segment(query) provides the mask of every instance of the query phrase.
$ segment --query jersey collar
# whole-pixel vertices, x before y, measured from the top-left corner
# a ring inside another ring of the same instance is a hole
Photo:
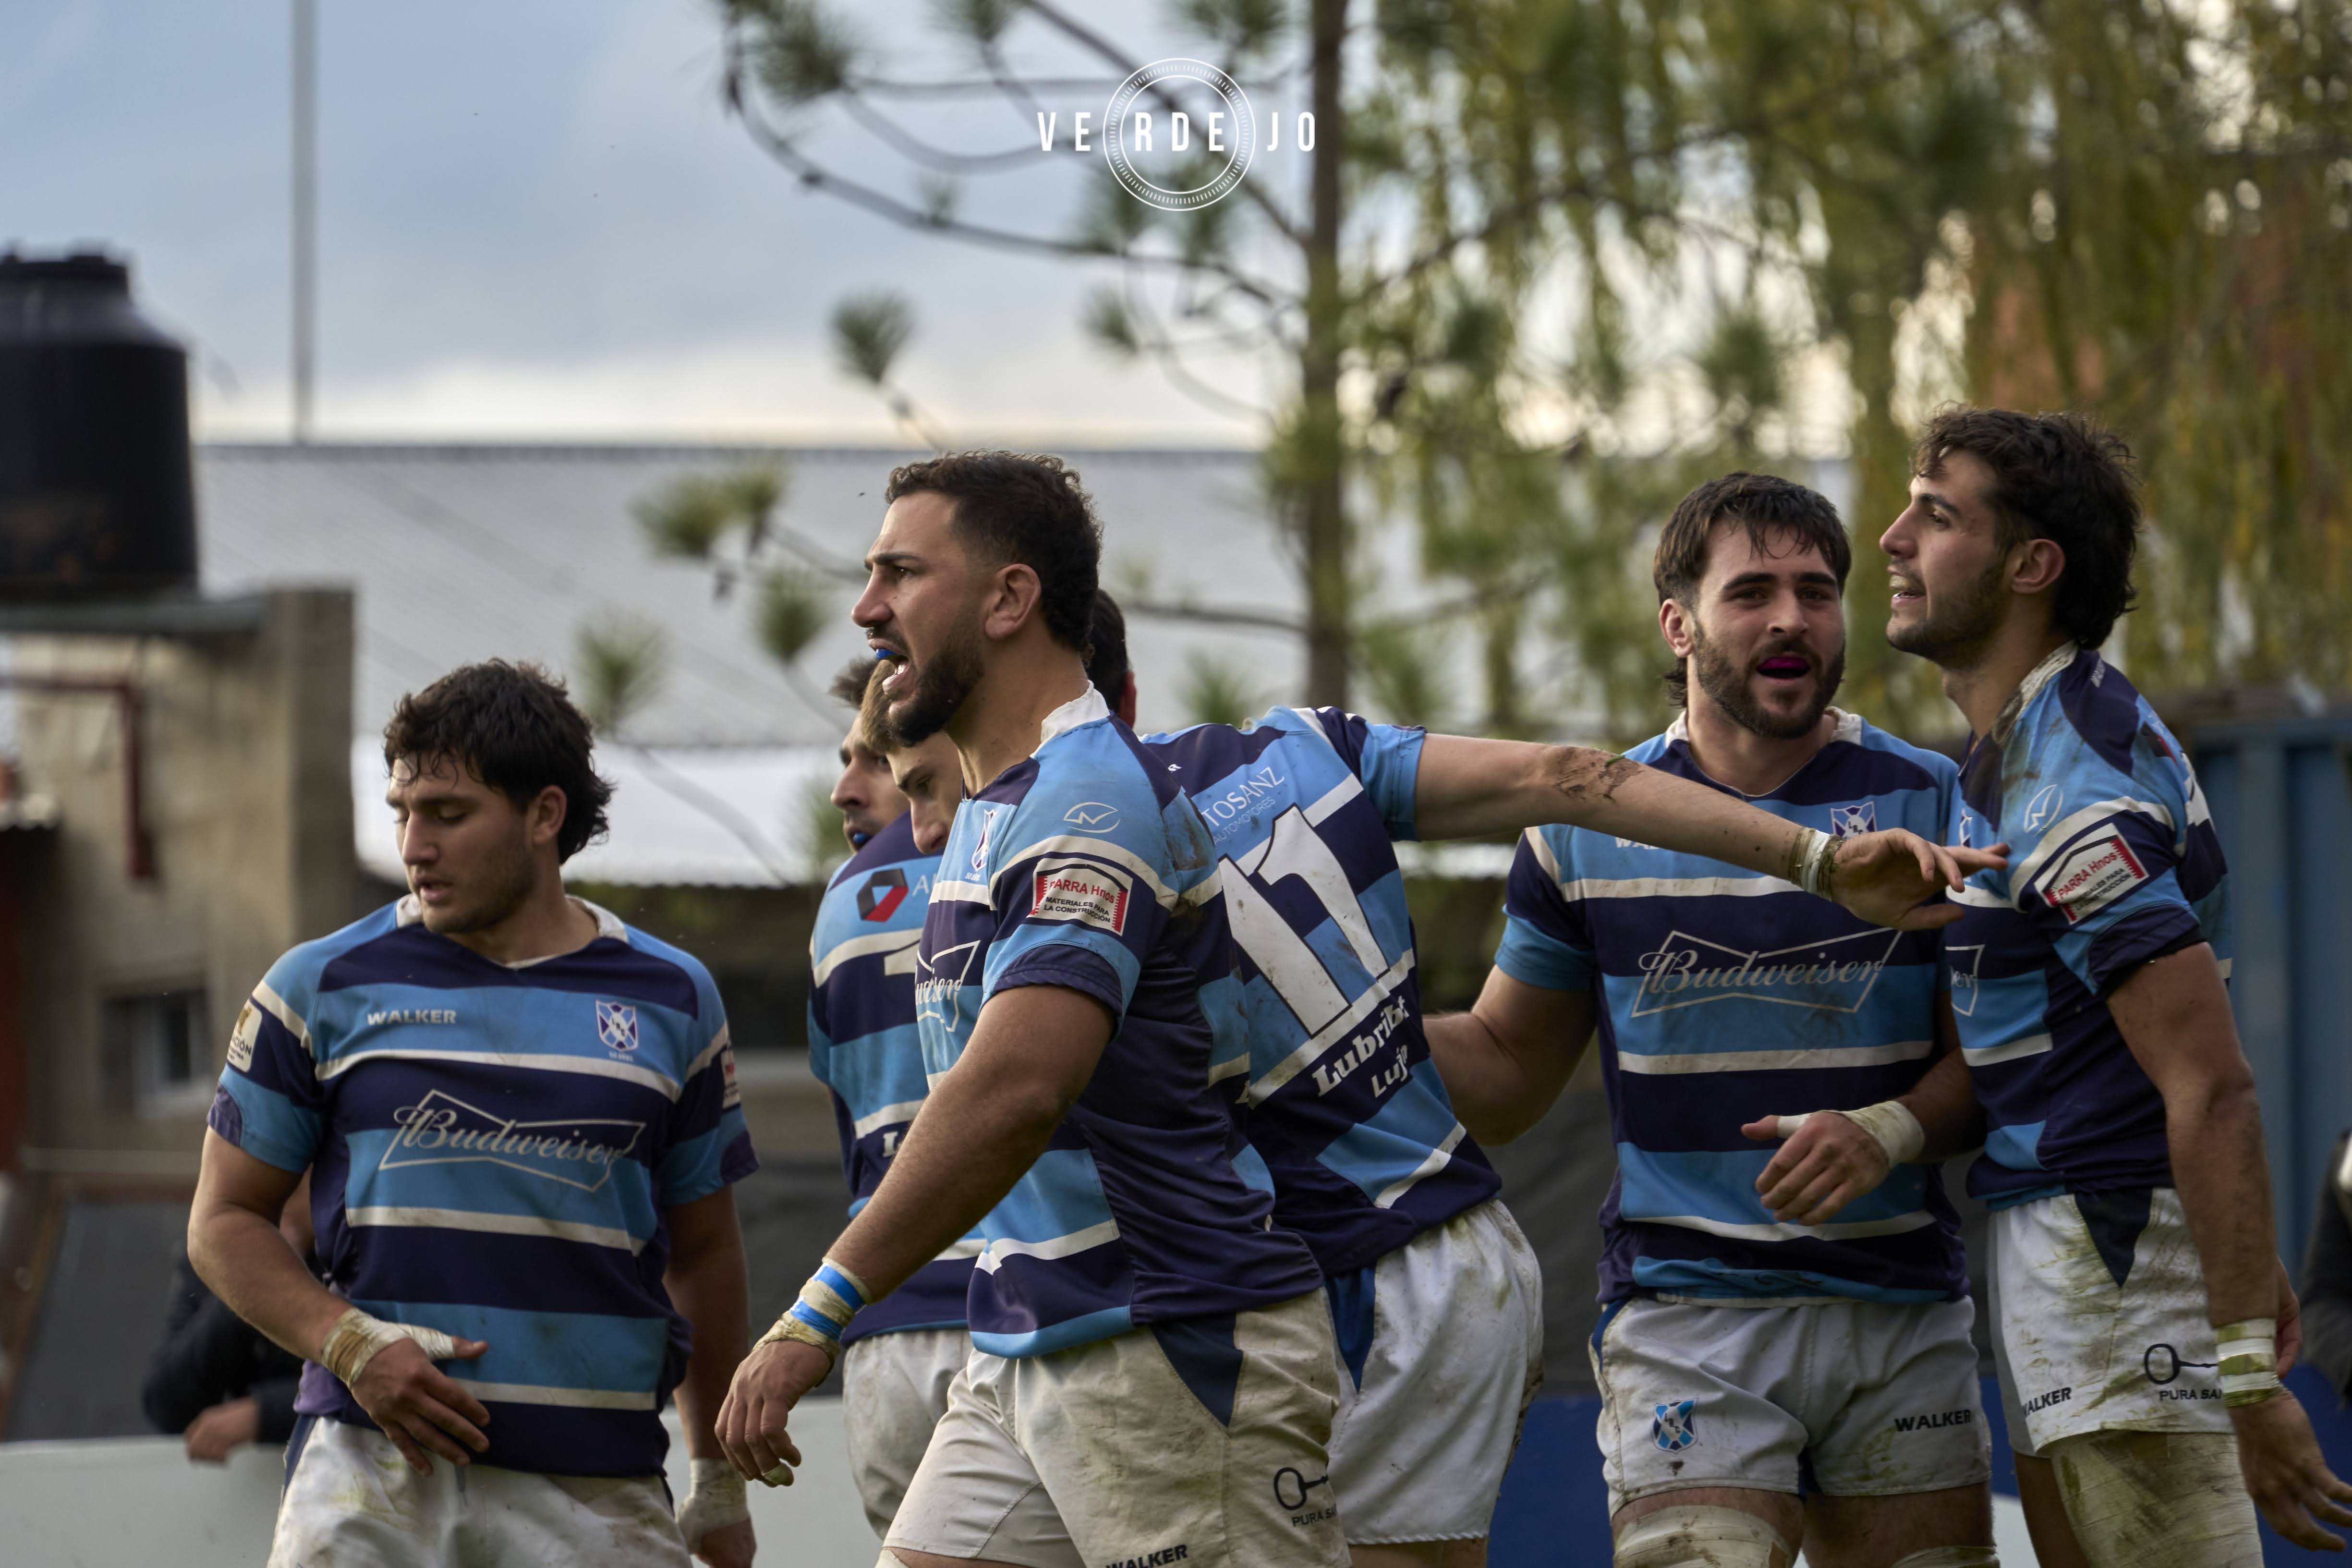
[[[1064,732],[1110,716],[1110,712],[1106,700],[1090,682],[1085,692],[1050,712],[1042,722],[1037,752]]]
[[[616,940],[625,944],[629,940],[628,927],[618,917],[601,906],[574,895],[567,895],[573,905],[592,916],[597,925],[597,938]],[[414,893],[403,895],[395,907],[397,926],[403,928],[420,923],[422,920],[421,904]],[[546,962],[545,957],[518,961],[504,966],[518,969]]]
[[[2004,704],[1992,729],[1991,740],[1996,746],[2004,746],[2019,717],[2044,686],[2073,663],[2082,651],[2078,644],[2069,639],[2053,649],[2026,675],[2017,689]]]

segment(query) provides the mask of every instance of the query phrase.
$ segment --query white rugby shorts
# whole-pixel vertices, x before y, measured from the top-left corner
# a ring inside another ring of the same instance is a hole
[[[319,1416],[297,1428],[300,1445],[281,1498],[268,1568],[443,1568],[469,1563],[565,1563],[594,1568],[690,1568],[663,1477],[593,1478],[547,1475],[434,1458],[431,1475],[419,1475],[379,1431]]]
[[[1326,1451],[1339,1394],[1330,1315],[1320,1290],[1229,1320],[1164,1323],[1045,1354],[1009,1359],[974,1351],[950,1387],[949,1405],[886,1538],[888,1548],[1004,1562],[1026,1568],[1097,1568],[1108,1563],[1213,1568],[1345,1568],[1347,1557]]]
[[[1359,1383],[1344,1361],[1339,1377],[1339,1410],[1331,1442],[1331,1477],[1351,1546],[1485,1538],[1528,1409],[1543,1379],[1541,1271],[1532,1249],[1501,1201],[1489,1199],[1379,1259],[1371,1270],[1370,1332]],[[1332,1289],[1335,1317],[1361,1306],[1347,1290]]]
[[[849,1464],[866,1516],[877,1535],[885,1537],[947,1405],[949,1386],[971,1350],[968,1331],[961,1327],[887,1332],[862,1338],[845,1349],[842,1367],[844,1411]]]
[[[2103,1430],[2226,1433],[2233,1431],[2218,1383],[2217,1351],[2198,1253],[2173,1188],[2044,1196],[1990,1215],[1992,1247],[1990,1276],[1997,1367],[2012,1448],[2032,1458],[2061,1438]]]
[[[1987,1482],[1990,1465],[1968,1300],[1910,1304],[1845,1301],[1769,1307],[1699,1305],[1636,1299],[1606,1309],[1591,1356],[1603,1404],[1598,1429],[1612,1512],[1639,1497],[1694,1487],[1729,1487],[1795,1494],[1809,1489],[1832,1497],[1890,1496],[1947,1489]]]

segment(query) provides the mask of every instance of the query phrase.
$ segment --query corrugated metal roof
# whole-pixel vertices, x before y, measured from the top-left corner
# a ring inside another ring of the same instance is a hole
[[[358,589],[356,731],[376,733],[399,696],[460,663],[497,655],[568,667],[580,625],[622,611],[659,622],[669,636],[669,673],[660,698],[631,724],[632,739],[667,746],[835,744],[844,715],[803,699],[754,641],[746,595],[715,605],[704,568],[650,555],[631,507],[682,476],[771,464],[786,471],[789,489],[777,519],[840,561],[857,561],[879,525],[882,487],[893,465],[927,454],[908,450],[727,446],[211,445],[196,453],[203,584],[224,595],[289,583],[349,583]],[[1298,591],[1258,500],[1255,456],[1240,450],[1070,450],[1105,522],[1109,582],[1127,562],[1150,563],[1155,597],[1290,613]],[[1251,630],[1140,620],[1130,628],[1146,723],[1181,721],[1176,693],[1191,650],[1213,651],[1253,671],[1269,698],[1295,695],[1300,652],[1291,637]],[[802,664],[816,689],[863,641],[846,618],[855,590],[841,588],[835,621]]]

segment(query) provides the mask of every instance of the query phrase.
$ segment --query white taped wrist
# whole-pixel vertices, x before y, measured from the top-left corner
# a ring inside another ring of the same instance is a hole
[[[457,1346],[453,1337],[438,1330],[381,1321],[354,1307],[348,1310],[331,1327],[321,1346],[319,1361],[349,1388],[353,1386],[365,1367],[383,1349],[404,1339],[415,1343],[431,1362],[438,1363],[456,1358]]]
[[[1839,840],[1833,836],[1815,829],[1801,827],[1790,851],[1785,879],[1807,893],[1824,898],[1831,898],[1835,858]]]
[[[689,1489],[677,1509],[676,1519],[688,1551],[694,1551],[709,1532],[750,1519],[746,1481],[726,1459],[690,1459],[689,1464]]]
[[[2275,1320],[2266,1318],[2237,1321],[2216,1328],[2218,1370],[2225,1404],[2231,1407],[2261,1402],[2273,1396],[2283,1387],[2277,1373]]]
[[[1925,1131],[1911,1111],[1897,1100],[1886,1100],[1863,1109],[1832,1112],[1847,1119],[1871,1136],[1887,1158],[1890,1167],[1913,1162],[1925,1151]],[[1783,1140],[1793,1137],[1816,1112],[1785,1115],[1776,1118],[1776,1134]]]

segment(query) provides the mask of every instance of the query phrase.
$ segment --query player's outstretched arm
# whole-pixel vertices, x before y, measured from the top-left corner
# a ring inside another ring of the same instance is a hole
[[[1809,858],[1826,836],[1780,818],[1718,791],[1591,748],[1431,734],[1423,743],[1415,780],[1414,826],[1424,841],[1463,837],[1563,823],[1783,878],[1820,892],[1872,922],[1910,930],[1935,928],[1959,917],[1957,907],[1923,905],[1978,869],[2007,865],[2004,852],[1938,847],[1907,832],[1894,830],[1838,840],[1831,861]]]
[[[2281,1535],[2311,1550],[2342,1550],[2342,1542],[2321,1526],[2352,1524],[2352,1487],[2330,1472],[2298,1401],[2275,1382],[2281,1272],[2274,1254],[2272,1196],[2253,1077],[2240,1045],[2217,962],[2209,945],[2200,943],[2143,964],[2113,990],[2107,1004],[2126,1043],[2163,1097],[2174,1183],[2200,1258],[2211,1320],[2221,1331],[2223,1385],[2249,1494]]]
[[[1857,1110],[1765,1115],[1741,1128],[1745,1136],[1762,1142],[1786,1139],[1755,1183],[1760,1200],[1777,1222],[1825,1225],[1844,1206],[1883,1184],[1896,1163],[1940,1162],[1982,1144],[1985,1119],[1974,1094],[1947,994],[1938,998],[1936,1031],[1939,1058],[1911,1090],[1895,1100]]]
[[[1509,1142],[1535,1126],[1556,1100],[1585,1049],[1595,1024],[1591,992],[1552,990],[1528,984],[1496,968],[1491,970],[1478,999],[1470,1012],[1430,1016],[1424,1022],[1432,1055],[1457,1118],[1477,1142],[1491,1145]]]
[[[674,1305],[692,1326],[692,1352],[683,1378],[674,1392],[689,1458],[690,1489],[677,1507],[677,1521],[688,1551],[714,1568],[749,1568],[756,1545],[742,1478],[727,1460],[716,1435],[717,1415],[748,1343],[748,1268],[732,1187],[723,1187],[695,1201],[665,1208],[663,1218],[671,1246],[663,1284]]]
[[[207,1129],[187,1237],[190,1260],[209,1288],[238,1315],[289,1352],[332,1369],[414,1468],[430,1474],[428,1451],[460,1465],[488,1446],[479,1428],[489,1424],[489,1413],[462,1384],[437,1370],[434,1360],[478,1358],[488,1344],[375,1320],[353,1309],[314,1279],[278,1227],[278,1215],[299,1178],[231,1144]]]
[[[826,1255],[826,1265],[860,1292],[863,1305],[887,1296],[987,1215],[1034,1163],[1090,1079],[1112,1032],[1112,1017],[1101,1004],[1083,993],[1059,986],[1032,985],[999,992],[984,1004],[961,1057],[933,1086],[874,1195]],[[721,1447],[743,1476],[785,1485],[801,1456],[786,1436],[786,1418],[798,1399],[824,1378],[838,1352],[799,1338],[768,1338],[756,1345],[736,1372],[717,1426]]]

